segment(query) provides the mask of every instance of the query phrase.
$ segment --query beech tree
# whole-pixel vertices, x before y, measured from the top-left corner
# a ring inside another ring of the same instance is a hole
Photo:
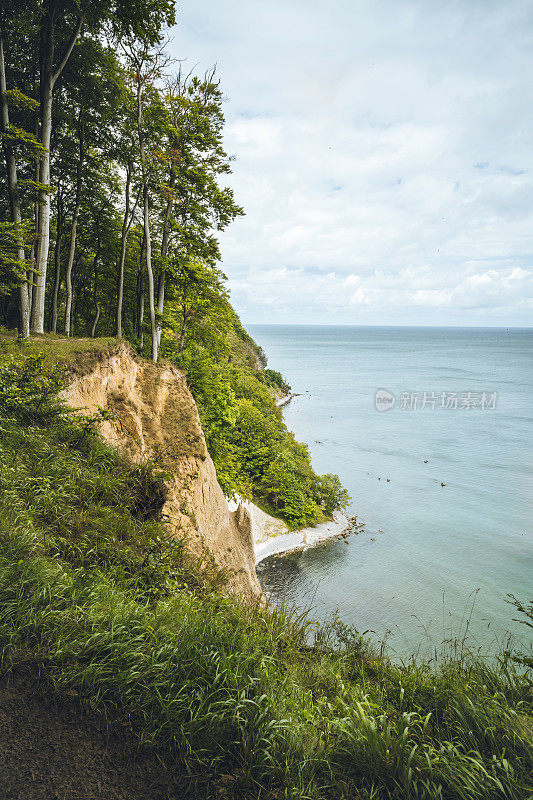
[[[174,7],[171,0],[137,0],[133,2],[118,0],[111,2],[100,0],[44,0],[35,8],[35,13],[40,14],[39,31],[39,90],[40,112],[39,137],[43,152],[38,175],[39,191],[36,260],[36,279],[31,318],[31,328],[34,333],[44,333],[44,317],[46,282],[50,235],[50,217],[51,177],[50,172],[53,94],[57,83],[70,57],[83,28],[92,31],[98,31],[108,26],[111,32],[120,35],[133,35],[148,43],[154,43],[160,39],[162,26],[174,23]]]
[[[195,259],[195,263],[203,262],[213,268],[220,257],[216,233],[244,212],[235,202],[232,190],[228,188],[221,189],[218,184],[219,176],[230,172],[230,159],[223,147],[222,141],[224,118],[222,111],[222,94],[213,68],[201,78],[180,70],[172,80],[167,82],[164,95],[164,103],[167,120],[165,136],[156,154],[166,174],[159,187],[164,204],[158,284],[158,339],[160,339],[167,276],[178,279],[183,287],[182,277],[190,267],[190,258]]]
[[[153,165],[149,160],[147,149],[149,140],[161,128],[157,124],[159,105],[159,98],[156,83],[169,61],[162,49],[154,49],[145,44],[131,41],[123,44],[132,82],[135,101],[137,142],[142,192],[144,254],[148,286],[148,299],[150,319],[152,360],[157,363],[159,342],[156,321],[154,275],[152,261],[151,200],[151,192]]]
[[[143,353],[148,329],[152,360],[157,361],[165,319],[178,330],[177,350],[182,352],[206,321],[224,327],[225,294],[217,234],[242,212],[229,189],[218,183],[230,169],[230,159],[223,147],[222,95],[214,69],[199,77],[171,63],[160,40],[163,25],[173,20],[172,0],[102,1],[54,0],[24,0],[16,11],[12,0],[7,0],[17,22],[8,24],[9,15],[0,10],[0,20],[9,32],[9,57],[6,64],[0,59],[1,120],[5,170],[12,210],[4,241],[9,242],[10,295],[0,306],[6,324],[20,308],[24,334],[43,332],[45,316],[52,331],[97,333],[101,326],[108,333],[111,319],[116,336],[127,335]],[[19,295],[16,304],[12,290],[16,284]],[[166,295],[173,307],[164,308]],[[21,234],[13,245],[16,230]]]
[[[14,134],[11,128],[9,117],[8,98],[5,68],[3,36],[0,30],[0,128],[2,135],[2,142],[6,163],[12,226],[9,230],[16,254],[16,259],[10,262],[14,269],[13,274],[17,276],[20,287],[20,335],[26,339],[29,335],[29,304],[28,285],[25,267],[25,256],[23,238],[22,216],[21,211],[17,167],[12,139]],[[6,256],[4,256],[4,270],[6,266]]]

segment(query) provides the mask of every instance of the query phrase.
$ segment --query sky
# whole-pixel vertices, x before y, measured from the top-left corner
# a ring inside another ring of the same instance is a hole
[[[221,235],[221,253],[233,304],[244,323],[398,325],[532,326],[533,322],[533,1],[519,0],[243,0],[178,0],[178,25],[172,32],[172,53],[200,72],[216,63],[225,99],[225,147],[234,157],[233,174],[226,179],[246,213]]]

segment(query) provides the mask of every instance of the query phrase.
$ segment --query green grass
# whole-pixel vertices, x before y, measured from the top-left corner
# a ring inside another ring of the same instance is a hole
[[[108,448],[87,424],[62,414],[49,396],[31,416],[23,403],[35,403],[35,391],[21,397],[0,387],[0,533],[0,670],[36,669],[56,693],[75,692],[83,705],[132,731],[142,745],[154,748],[189,778],[191,795],[208,798],[301,798],[337,800],[423,798],[439,800],[524,800],[532,795],[532,685],[523,667],[509,656],[485,663],[467,655],[432,667],[423,663],[395,664],[378,655],[364,638],[338,621],[321,629],[287,612],[245,608],[223,595],[223,575],[203,572],[185,557],[181,543],[170,540],[158,515],[165,487],[149,464],[134,467]],[[47,366],[42,365],[37,389],[47,385]],[[12,369],[2,373],[4,383],[17,381]]]
[[[26,340],[20,340],[16,331],[10,331],[0,327],[0,361],[10,356],[18,357],[43,353],[47,364],[64,363],[75,361],[77,357],[90,352],[105,353],[119,344],[120,340],[113,337],[89,338],[66,338],[60,335],[47,333],[39,336],[34,336]]]

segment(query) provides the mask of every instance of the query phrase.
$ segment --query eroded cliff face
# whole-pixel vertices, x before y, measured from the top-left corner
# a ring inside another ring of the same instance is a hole
[[[242,505],[231,513],[217,480],[214,466],[208,452],[195,403],[186,385],[184,375],[170,364],[156,365],[137,359],[125,343],[108,353],[87,358],[72,369],[65,397],[70,406],[87,414],[97,412],[99,408],[114,412],[113,418],[100,423],[100,432],[111,444],[122,449],[135,461],[154,457],[157,463],[169,476],[166,481],[167,499],[161,511],[175,537],[183,538],[189,552],[207,564],[214,563],[226,573],[228,590],[250,602],[262,601],[262,593],[256,576],[250,514]]]

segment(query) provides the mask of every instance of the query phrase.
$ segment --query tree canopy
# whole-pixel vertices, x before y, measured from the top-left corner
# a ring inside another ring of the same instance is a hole
[[[21,337],[48,331],[69,336],[115,335],[128,338],[139,353],[157,361],[160,353],[184,368],[198,404],[208,443],[224,491],[256,498],[293,525],[315,522],[347,501],[333,481],[315,476],[306,447],[298,444],[287,430],[272,398],[290,389],[279,373],[266,369],[266,358],[242,327],[230,304],[220,260],[218,234],[243,213],[225,179],[231,170],[231,157],[224,148],[223,94],[214,68],[202,74],[169,57],[165,37],[176,16],[172,0],[86,0],[24,0],[16,5],[10,0],[0,10],[1,135],[4,158],[0,168],[4,180],[0,192],[0,320],[9,329],[18,326]]]

